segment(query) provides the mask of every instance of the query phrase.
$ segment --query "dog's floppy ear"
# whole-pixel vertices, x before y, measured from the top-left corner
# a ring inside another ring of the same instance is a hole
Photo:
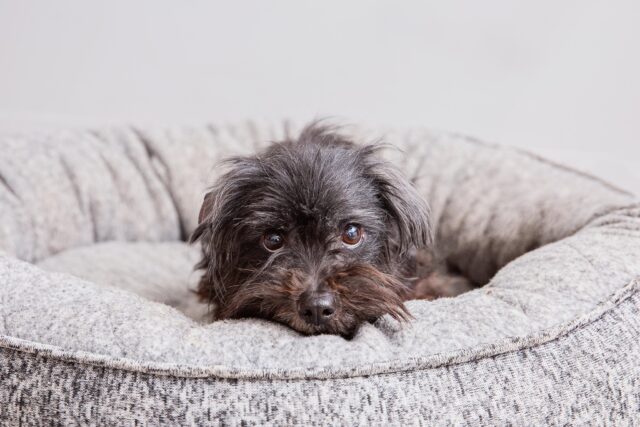
[[[209,191],[204,197],[202,205],[199,214],[198,220],[198,224],[201,224],[208,215],[210,214],[213,207],[214,196],[212,191]]]
[[[215,197],[214,195],[214,191],[209,191],[204,197],[203,202],[200,209],[198,217],[198,225],[189,238],[189,242],[193,243],[200,239],[206,232],[209,227],[206,220],[210,215],[213,209],[214,201]]]
[[[196,269],[203,269],[204,273],[200,281],[196,293],[205,301],[214,302],[219,302],[224,295],[223,291],[220,288],[220,257],[216,254],[215,247],[217,245],[214,239],[212,219],[211,217],[214,206],[215,192],[212,190],[205,195],[202,203],[198,217],[198,224],[189,239],[191,244],[201,240],[202,246],[202,258],[196,265]]]
[[[255,160],[248,158],[231,158],[226,163],[232,166],[231,170],[221,176],[214,187],[205,195],[199,214],[197,226],[190,237],[190,243],[201,241],[203,257],[195,267],[204,271],[199,287],[199,294],[219,303],[224,301],[227,287],[235,283],[234,276],[239,273],[235,267],[237,260],[239,234],[242,230],[236,226],[236,219],[247,206],[252,196],[250,191],[256,173]]]
[[[432,232],[430,222],[430,210],[426,201],[418,192],[413,184],[393,165],[372,155],[381,149],[380,145],[364,146],[364,152],[368,154],[368,173],[378,190],[378,196],[389,217],[390,224],[397,235],[395,245],[399,254],[403,255],[413,247],[424,248],[432,245]]]

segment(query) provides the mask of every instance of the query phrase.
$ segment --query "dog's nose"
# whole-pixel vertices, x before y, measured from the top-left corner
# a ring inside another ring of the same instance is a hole
[[[317,326],[321,326],[327,323],[334,314],[335,312],[334,297],[329,293],[311,293],[307,295],[303,295],[300,302],[299,314],[309,324]]]

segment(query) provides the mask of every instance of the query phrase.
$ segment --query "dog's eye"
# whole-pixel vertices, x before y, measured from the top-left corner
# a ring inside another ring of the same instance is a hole
[[[363,235],[363,230],[361,226],[356,224],[347,224],[344,229],[341,236],[342,240],[346,245],[350,246],[354,246],[360,243],[362,239]]]
[[[275,232],[267,232],[263,235],[262,242],[264,247],[269,251],[275,251],[281,248],[284,244],[284,238],[281,233]]]

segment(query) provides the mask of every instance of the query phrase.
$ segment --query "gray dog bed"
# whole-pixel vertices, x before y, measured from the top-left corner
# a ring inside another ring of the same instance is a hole
[[[405,327],[386,317],[363,327],[351,342],[336,336],[304,337],[281,325],[257,320],[202,322],[203,308],[190,293],[199,275],[191,270],[198,258],[198,249],[183,243],[196,224],[201,198],[218,173],[215,162],[230,154],[248,153],[292,130],[286,126],[247,125],[232,127],[207,127],[169,131],[143,131],[126,128],[96,132],[68,132],[0,137],[0,425],[119,425],[292,424],[426,425],[437,424],[640,424],[640,206],[634,197],[601,181],[516,150],[487,145],[463,137],[420,130],[405,132],[352,131],[359,136],[381,136],[404,151],[387,153],[410,176],[431,204],[437,241],[453,266],[485,287],[455,298],[407,303],[416,320]]]

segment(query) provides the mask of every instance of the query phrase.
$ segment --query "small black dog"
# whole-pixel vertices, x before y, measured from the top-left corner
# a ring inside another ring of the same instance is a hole
[[[190,240],[202,242],[203,258],[197,267],[205,270],[197,293],[216,305],[216,319],[248,317],[266,318],[283,323],[304,334],[328,333],[352,336],[362,322],[372,321],[387,313],[399,321],[411,318],[403,303],[406,299],[435,297],[428,288],[410,277],[416,274],[415,248],[429,248],[431,241],[428,206],[410,182],[395,168],[377,156],[382,145],[356,145],[328,127],[312,124],[304,129],[297,139],[273,144],[260,154],[253,157],[239,157],[228,160],[231,168],[205,197],[199,217],[199,225]]]

